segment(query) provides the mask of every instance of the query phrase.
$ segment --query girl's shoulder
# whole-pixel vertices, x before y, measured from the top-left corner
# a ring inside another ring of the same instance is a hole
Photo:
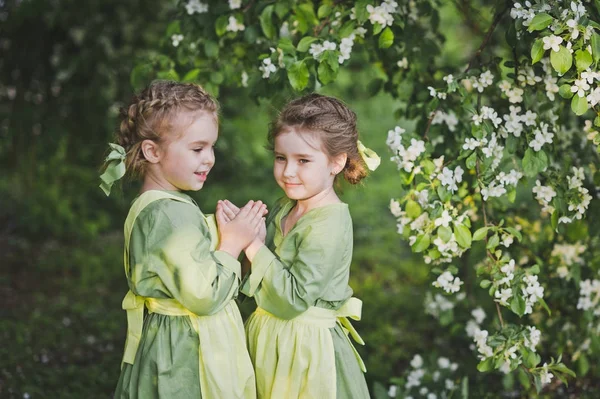
[[[153,224],[169,224],[173,226],[180,226],[192,223],[196,224],[203,219],[203,215],[199,208],[195,203],[192,198],[185,194],[181,193],[169,193],[169,196],[161,196],[146,205],[139,215],[138,220],[143,221],[147,221]],[[143,194],[137,199],[142,199]]]

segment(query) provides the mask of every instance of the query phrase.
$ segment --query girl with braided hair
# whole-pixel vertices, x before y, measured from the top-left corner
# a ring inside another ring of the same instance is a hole
[[[235,301],[240,283],[241,267],[237,259],[242,249],[252,242],[264,225],[263,216],[267,209],[260,201],[247,203],[234,218],[223,218],[221,212],[216,220],[203,214],[193,199],[182,192],[201,190],[215,161],[213,148],[218,136],[218,103],[199,85],[164,81],[153,82],[124,110],[116,145],[112,144],[101,186],[108,196],[112,183],[127,174],[143,179],[141,193],[132,204],[125,225],[125,272],[130,289],[123,301],[123,309],[127,311],[128,329],[121,372],[114,398],[148,399],[207,398],[255,398],[255,378],[246,346],[242,320]]]
[[[258,398],[302,398],[333,399],[368,398],[369,394],[363,373],[366,368],[348,335],[361,344],[365,344],[347,318],[360,320],[362,302],[352,296],[352,290],[348,285],[353,245],[353,228],[348,206],[338,198],[333,185],[341,175],[351,184],[356,184],[367,175],[367,168],[374,170],[380,161],[377,155],[359,143],[355,113],[337,99],[317,94],[310,94],[288,103],[271,126],[268,140],[274,155],[274,178],[286,194],[269,213],[266,238],[259,237],[244,251],[252,269],[242,284],[241,292],[255,299],[258,307],[246,323],[248,346],[255,369]],[[226,200],[220,211],[233,217],[238,209]]]

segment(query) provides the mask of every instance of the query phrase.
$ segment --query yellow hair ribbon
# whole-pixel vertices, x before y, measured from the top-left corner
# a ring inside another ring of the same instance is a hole
[[[364,146],[360,140],[357,143],[359,153],[370,171],[375,171],[382,161],[376,152]]]

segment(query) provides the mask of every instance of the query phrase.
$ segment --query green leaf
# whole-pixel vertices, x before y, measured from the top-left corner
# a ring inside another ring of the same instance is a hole
[[[180,79],[178,73],[173,69],[169,69],[171,70],[161,71],[157,73],[157,77],[160,79],[171,80],[179,81]]]
[[[553,230],[557,230],[558,224],[559,214],[558,210],[554,210],[551,216],[551,225],[553,229]]]
[[[394,38],[394,34],[392,30],[388,27],[383,30],[383,31],[379,37],[379,48],[388,48],[393,44]]]
[[[478,152],[474,151],[473,152],[466,160],[466,167],[469,169],[473,169],[476,167],[477,159],[477,153]]]
[[[408,200],[405,206],[407,216],[413,219],[415,219],[419,216],[421,215],[422,211],[421,207],[416,201],[412,200]]]
[[[594,32],[591,39],[592,53],[594,61],[594,62],[598,63],[600,59],[600,35],[596,32]]]
[[[200,72],[200,69],[196,68],[191,70],[183,77],[182,82],[194,82],[197,78]]]
[[[430,235],[426,233],[418,236],[415,242],[412,246],[411,249],[412,247],[413,252],[418,253],[422,252],[428,248],[430,244]]]
[[[532,19],[528,27],[529,32],[542,30],[546,28],[552,23],[553,19],[553,17],[546,13],[539,13]]]
[[[484,289],[486,289],[491,285],[491,281],[486,279],[485,279],[480,282],[480,287]]]
[[[550,317],[551,315],[551,311],[547,304],[543,298],[539,298],[538,301],[547,312]]]
[[[380,33],[383,29],[383,25],[379,24],[380,23],[375,23],[373,26],[373,34],[374,36]]]
[[[515,292],[514,294],[513,292],[513,297],[510,303],[510,309],[516,314],[521,318],[524,314],[526,307],[526,303],[524,298],[522,297],[520,292]]]
[[[178,21],[174,21],[169,24],[166,31],[166,35],[167,37],[171,37],[172,35],[181,33],[180,26],[180,21],[176,20]]]
[[[481,372],[486,372],[492,370],[493,366],[493,357],[489,357],[484,360],[480,362],[477,366],[477,370]]]
[[[331,82],[335,79],[336,73],[331,67],[328,62],[324,61],[323,61],[319,63],[318,70],[318,77],[320,82],[324,85],[325,85]]]
[[[294,55],[296,50],[295,47],[292,42],[291,39],[287,38],[281,38],[277,46],[279,48],[286,54],[289,54]]]
[[[220,37],[224,35],[227,31],[228,21],[228,17],[225,15],[221,15],[223,16],[218,17],[216,21],[215,22],[215,28],[216,34]]]
[[[275,27],[272,20],[272,16],[274,9],[274,5],[269,5],[263,10],[260,16],[260,24],[263,32],[266,37],[270,39],[274,39],[276,32]]]
[[[331,5],[325,4],[319,7],[317,14],[319,19],[322,19],[326,17],[331,13],[332,9]]]
[[[210,73],[210,81],[215,84],[218,85],[222,84],[224,80],[224,76],[222,72],[217,71]]]
[[[207,40],[204,44],[204,51],[207,57],[210,58],[217,58],[219,54],[219,46],[216,42],[209,40]]]
[[[578,96],[580,95],[574,95],[571,102],[571,108],[574,113],[579,116],[584,114],[589,108],[589,105],[585,96],[583,97]]]
[[[575,59],[577,70],[581,72],[585,70],[591,65],[593,61],[592,56],[587,50],[584,50],[580,49],[575,52]]]
[[[558,363],[552,367],[552,369],[563,373],[575,378],[576,376],[575,372],[570,369],[565,365],[562,363]]]
[[[485,239],[485,238],[487,235],[487,233],[490,228],[488,227],[482,227],[475,231],[475,232],[472,239],[474,241],[479,241]]]
[[[548,165],[548,158],[546,154],[543,150],[536,152],[532,148],[527,148],[525,155],[522,161],[523,169],[526,176],[534,177],[540,172],[544,171]]]
[[[520,243],[522,240],[522,234],[516,229],[512,227],[506,227],[505,230],[517,238]]]
[[[551,50],[550,59],[553,67],[561,76],[565,73],[571,68],[573,60],[572,59],[572,55],[568,49],[561,45],[558,52]]]
[[[300,52],[305,52],[309,49],[311,44],[318,40],[318,38],[307,36],[308,37],[303,37],[299,42],[297,46],[297,50]]]
[[[307,86],[309,78],[309,73],[308,69],[306,65],[303,61],[296,61],[288,70],[288,79],[292,87],[296,91],[301,91]]]
[[[542,39],[536,39],[531,49],[531,52],[532,64],[534,64],[541,60],[545,52],[543,48],[543,43]]]
[[[467,227],[462,224],[454,223],[454,232],[457,242],[461,247],[466,248],[471,248],[472,237],[471,232]]]
[[[492,250],[498,246],[500,239],[499,241],[499,236],[496,232],[488,241],[486,248]]]
[[[440,185],[437,189],[437,193],[440,198],[440,199],[442,202],[446,202],[450,200],[452,196],[452,193],[445,188],[446,187]]]
[[[446,243],[451,239],[452,231],[449,227],[441,226],[437,229],[437,233],[440,238]]]
[[[571,85],[567,84],[564,84],[559,87],[559,95],[564,98],[567,99],[571,98],[574,94],[575,93],[571,91]]]

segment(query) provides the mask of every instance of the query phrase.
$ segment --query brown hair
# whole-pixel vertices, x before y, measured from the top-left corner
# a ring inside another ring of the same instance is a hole
[[[145,140],[151,140],[158,143],[164,140],[167,134],[172,133],[176,128],[176,120],[179,113],[183,111],[191,112],[202,111],[213,113],[217,117],[219,106],[217,101],[199,85],[191,83],[181,83],[173,81],[154,81],[138,95],[134,96],[129,106],[121,109],[121,122],[116,137],[116,142],[126,150],[126,173],[131,177],[143,176],[147,162],[141,150],[141,143]]]
[[[367,175],[367,168],[357,148],[358,134],[356,123],[356,114],[341,101],[335,98],[313,93],[301,97],[290,102],[283,108],[276,120],[271,123],[268,136],[269,148],[273,151],[275,138],[285,130],[292,127],[318,134],[321,140],[324,151],[331,159],[343,153],[347,153],[347,160],[343,170],[344,177],[350,184],[356,184]]]

